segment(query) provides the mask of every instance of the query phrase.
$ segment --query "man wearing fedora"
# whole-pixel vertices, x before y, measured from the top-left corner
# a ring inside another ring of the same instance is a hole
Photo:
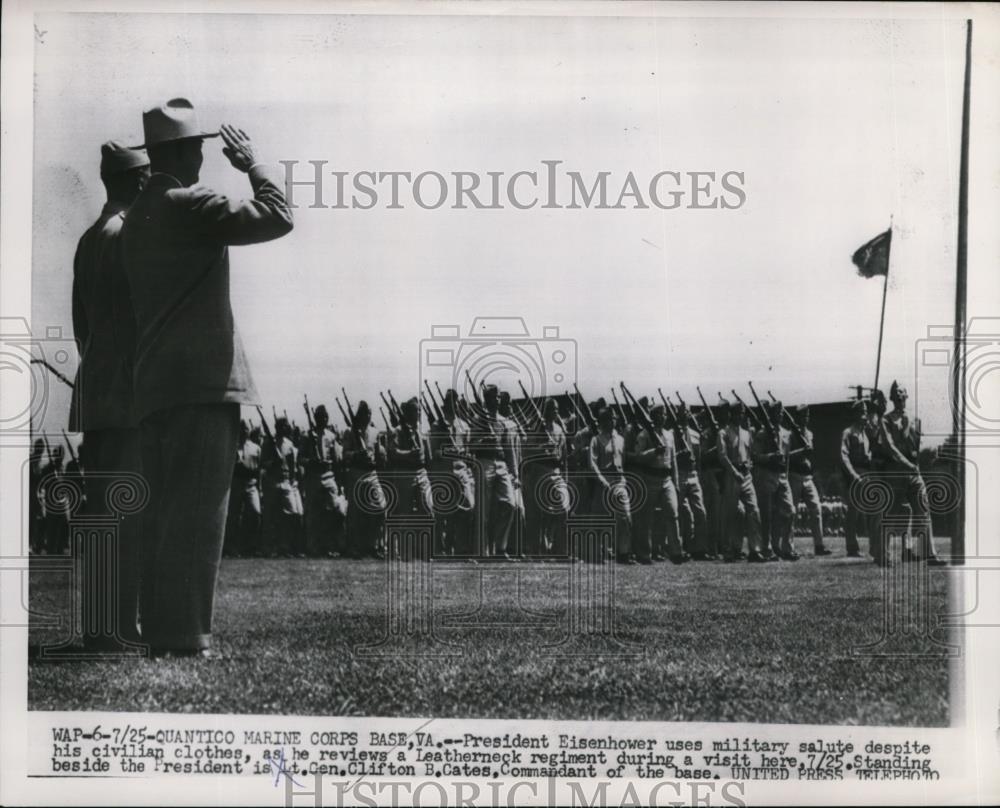
[[[139,471],[139,435],[133,405],[132,370],[135,326],[120,249],[120,236],[125,212],[140,193],[149,176],[149,161],[144,153],[110,141],[101,146],[100,174],[108,198],[97,220],[81,237],[74,258],[72,301],[73,328],[80,354],[71,407],[69,429],[84,433],[90,482],[88,511],[103,513],[106,489],[118,474]],[[110,601],[104,615],[113,615],[113,621],[84,619],[85,643],[90,650],[113,652],[138,639],[139,536],[136,516],[126,516],[118,526],[117,559],[104,559],[87,565],[88,574],[84,576],[84,607]],[[105,581],[95,576],[111,562],[117,574]]]
[[[231,309],[228,246],[267,242],[292,230],[292,216],[278,180],[256,159],[254,147],[244,131],[224,125],[219,133],[202,130],[190,101],[178,97],[143,113],[144,138],[152,172],[148,182],[128,213],[122,230],[122,248],[137,326],[134,379],[136,416],[139,420],[142,468],[152,492],[143,544],[141,607],[143,639],[155,654],[197,655],[209,648],[215,587],[224,536],[233,459],[237,449],[241,404],[256,404],[257,395]],[[249,176],[253,198],[238,202],[198,184],[204,140],[222,135],[224,153],[233,167]]]

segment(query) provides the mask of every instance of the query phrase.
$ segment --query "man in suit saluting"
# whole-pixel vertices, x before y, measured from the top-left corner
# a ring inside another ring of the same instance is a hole
[[[223,125],[220,132],[206,132],[198,125],[192,104],[178,97],[143,113],[143,126],[151,170],[149,181],[127,214],[122,231],[123,260],[130,288],[137,329],[134,378],[135,411],[140,424],[141,466],[151,489],[147,528],[143,533],[142,636],[155,655],[202,655],[210,645],[214,591],[223,542],[233,460],[237,447],[241,404],[257,404],[257,395],[233,316],[230,301],[228,246],[265,242],[283,236],[292,229],[292,216],[277,178],[257,159],[252,142],[242,130]],[[224,153],[234,168],[248,175],[254,196],[244,201],[232,200],[198,184],[204,140],[222,134]]]

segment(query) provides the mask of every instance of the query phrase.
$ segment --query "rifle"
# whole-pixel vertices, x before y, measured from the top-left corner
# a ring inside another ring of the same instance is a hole
[[[719,430],[719,426],[713,412],[707,403],[699,387],[696,387],[697,392],[709,420],[710,425],[716,434]]]
[[[465,371],[466,378],[471,389],[475,404],[481,407],[483,406],[483,401],[475,384],[474,383],[468,370]]]
[[[387,391],[392,410],[394,410],[396,416],[400,423],[402,423],[404,419],[401,407],[393,395],[390,389],[387,388]]]
[[[780,437],[776,431],[775,426],[762,404],[753,386],[752,382],[748,382],[752,394],[759,409],[760,409],[766,431],[775,448],[775,451],[780,451]]]
[[[688,414],[690,422],[694,429],[701,434],[702,428],[696,416],[684,400],[679,392],[675,390],[675,394],[680,404]]]
[[[306,414],[308,427],[311,432],[315,431],[315,425],[311,408],[309,406],[307,394],[304,394],[304,399],[303,406]]]
[[[748,416],[756,428],[760,429],[763,425],[760,420],[751,408],[750,409],[736,391],[732,388],[731,392],[737,402],[743,406]]]
[[[680,422],[677,414],[668,397],[665,396],[660,388],[657,388],[658,393],[669,414],[677,433],[680,437],[683,445],[682,450],[686,452],[690,457],[694,457],[692,448],[689,441],[686,426]]]
[[[49,461],[50,468],[52,469],[52,474],[58,478],[62,474],[57,470],[51,447],[48,441],[47,436],[43,434],[42,439],[44,443]]]
[[[278,418],[276,410],[275,405],[272,404],[272,413],[273,419],[276,423],[278,419]]]
[[[420,400],[421,404],[428,422],[428,426],[433,425],[435,421],[433,413],[424,396],[421,393]]]
[[[579,431],[581,425],[585,425],[590,426],[590,419],[581,410],[576,400],[576,396],[571,396],[567,389],[564,393],[572,406],[576,417],[577,431]]]
[[[304,393],[304,400],[303,404],[307,418],[307,423],[309,428],[309,432],[316,435],[316,439],[314,443],[314,452],[316,456],[316,460],[320,463],[324,463],[322,452],[322,435],[317,431],[312,412],[308,402],[308,397]]]
[[[427,390],[430,400],[433,405],[436,420],[443,425],[446,424],[446,419],[442,410],[434,396],[428,383],[425,378],[424,383]]]
[[[379,395],[389,412],[389,420],[393,428],[398,427],[399,423],[394,410],[384,394],[380,390]]]
[[[349,424],[349,428],[353,428],[353,424],[355,419],[355,412],[351,404],[347,395],[344,387],[342,386],[341,390],[344,397],[344,402],[346,406],[347,415],[348,415],[350,419]]]
[[[387,418],[384,410],[380,404],[379,406],[379,410],[386,428],[386,432],[390,432],[391,430],[390,424]]]
[[[629,403],[628,397],[625,396],[622,404],[623,410],[628,419],[628,421],[634,425],[638,423],[638,417],[634,407]],[[614,392],[613,387],[611,392]]]
[[[797,421],[792,416],[782,403],[781,408],[781,416],[783,420],[787,421],[789,426],[803,445],[801,449],[796,449],[791,453],[797,453],[803,451],[809,446],[809,442]],[[773,403],[780,403],[769,389],[767,392]]]
[[[277,441],[270,427],[267,423],[261,408],[258,404],[256,408],[261,420],[262,426],[265,436],[270,442],[273,448],[276,458],[283,467],[285,466],[285,459],[280,452]]]
[[[470,420],[471,416],[471,408],[469,403],[464,394],[458,397],[457,406],[460,415],[466,420]]]
[[[438,422],[443,429],[447,432],[451,446],[455,451],[455,455],[459,454],[458,447],[454,434],[449,424],[441,407],[438,403],[428,383],[425,379],[424,382]],[[442,406],[444,403],[444,398],[442,395]]]
[[[596,435],[598,431],[598,425],[591,412],[587,403],[575,382],[574,383],[574,392],[580,399],[582,403],[581,411],[585,421],[592,432]],[[574,398],[574,406],[576,406],[576,402]]]
[[[631,419],[626,418],[626,414],[625,411],[617,398],[614,388],[612,386],[611,390],[614,406],[622,423],[623,427],[628,424],[632,423]]]
[[[623,381],[619,383],[625,400],[630,403],[632,413],[635,415],[635,422],[649,433],[655,442],[658,448],[664,448],[664,444],[660,435],[655,428],[650,415],[632,394]],[[614,390],[612,387],[612,392],[614,395]]]
[[[340,399],[335,396],[335,401],[340,412],[346,423],[348,430],[353,430],[353,419],[349,417],[348,413],[344,409],[340,401]]]
[[[544,419],[541,412],[519,378],[518,384],[534,416],[538,421],[540,425],[544,425]]]
[[[71,460],[79,467],[79,461],[77,456],[69,439],[65,429],[61,430],[70,455]]]
[[[440,400],[440,405],[443,407],[446,401],[446,397],[439,384],[436,380],[435,382],[435,386],[438,396]]]

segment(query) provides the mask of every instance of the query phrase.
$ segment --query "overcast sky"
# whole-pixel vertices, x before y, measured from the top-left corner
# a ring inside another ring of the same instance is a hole
[[[853,250],[895,221],[881,378],[904,378],[914,393],[916,344],[930,325],[950,324],[953,318],[956,214],[964,25],[953,21],[540,18],[59,14],[38,17],[44,36],[36,47],[33,323],[71,328],[70,295],[74,244],[100,211],[99,146],[106,138],[141,142],[141,109],[179,95],[193,100],[206,126],[232,121],[248,131],[267,160],[327,160],[338,171],[540,171],[546,159],[590,177],[608,170],[614,198],[628,171],[645,181],[660,171],[743,171],[746,202],[737,210],[423,210],[411,203],[403,210],[298,209],[294,232],[275,243],[231,250],[233,306],[262,398],[303,422],[302,394],[329,405],[342,384],[355,400],[376,400],[380,387],[410,395],[420,379],[421,343],[437,324],[470,327],[475,316],[522,316],[533,337],[556,325],[578,358],[577,377],[590,398],[624,378],[637,392],[723,390],[754,380],[790,402],[843,399],[850,384],[872,384],[883,281],[860,279],[850,261]],[[928,431],[947,431],[945,372],[940,368],[920,373],[915,403]],[[247,194],[249,185],[208,141],[202,181],[233,196]],[[67,414],[56,401],[44,426],[57,429]],[[451,381],[441,368],[429,378]]]

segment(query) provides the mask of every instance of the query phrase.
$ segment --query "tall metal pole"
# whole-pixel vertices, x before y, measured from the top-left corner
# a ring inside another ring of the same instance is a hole
[[[951,401],[953,418],[952,439],[954,445],[956,482],[962,495],[962,502],[955,512],[956,518],[952,539],[952,563],[959,564],[964,563],[965,539],[965,465],[966,367],[964,354],[965,334],[967,319],[967,256],[968,234],[968,182],[972,19],[967,19],[959,181],[958,222],[956,261],[956,287]]]
[[[884,277],[880,324],[877,358],[875,377],[873,388],[878,390],[882,346],[884,329],[885,310],[887,291],[888,269]],[[890,253],[891,251],[891,240],[890,242]]]

